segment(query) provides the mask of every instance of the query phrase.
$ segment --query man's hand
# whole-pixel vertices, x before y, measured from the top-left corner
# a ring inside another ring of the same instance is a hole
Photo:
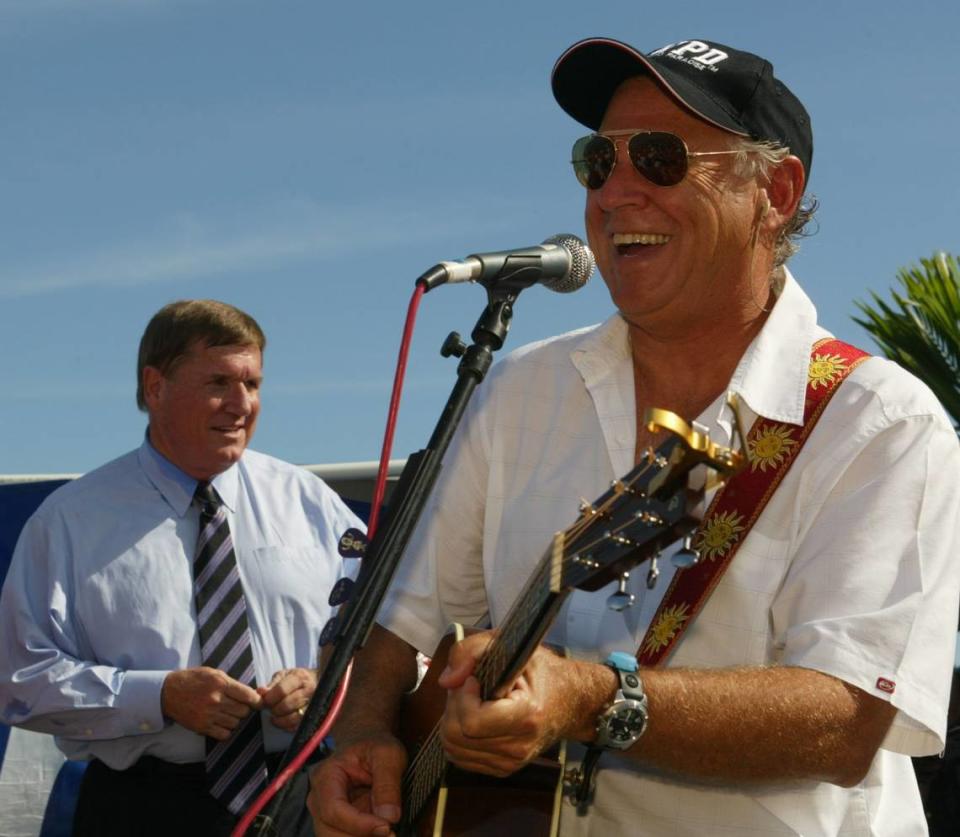
[[[607,667],[564,658],[542,646],[536,650],[515,682],[490,700],[482,701],[479,681],[472,675],[477,661],[492,638],[490,631],[471,635],[452,647],[447,668],[438,679],[439,686],[448,689],[447,707],[441,726],[441,736],[448,758],[462,769],[503,777],[517,771],[560,738],[592,739],[595,735],[594,722],[604,704],[612,698],[616,689],[615,676]]]
[[[165,677],[161,692],[161,706],[163,714],[191,731],[219,740],[226,740],[245,717],[253,711],[261,709],[262,700],[257,691],[229,677],[225,672],[209,667],[198,667],[171,672]]]
[[[257,692],[262,699],[263,707],[271,711],[271,722],[281,729],[291,732],[296,730],[302,718],[303,711],[310,702],[318,682],[318,674],[316,670],[303,668],[295,668],[277,671],[266,686],[257,687]]]
[[[401,814],[401,779],[406,763],[406,753],[401,743],[390,734],[358,741],[339,750],[315,767],[310,776],[311,789],[306,804],[312,816],[316,837],[340,837],[344,835],[376,835],[382,837],[393,834],[392,826],[399,821]]]

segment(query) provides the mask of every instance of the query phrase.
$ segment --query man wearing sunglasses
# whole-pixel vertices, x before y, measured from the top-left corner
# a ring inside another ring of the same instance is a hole
[[[803,200],[811,169],[812,137],[808,113],[763,58],[703,40],[679,42],[646,54],[618,41],[591,38],[567,49],[553,69],[553,93],[564,110],[594,132],[573,145],[573,171],[586,190],[586,231],[617,312],[604,324],[522,348],[500,364],[475,400],[447,456],[443,475],[358,666],[345,714],[336,730],[338,752],[314,772],[310,805],[318,834],[388,834],[400,816],[403,751],[392,733],[402,693],[415,685],[415,648],[429,654],[449,621],[498,625],[555,532],[570,525],[579,497],[595,497],[663,440],[641,424],[645,407],[664,407],[705,426],[719,444],[737,444],[736,423],[771,422],[764,444],[751,444],[749,469],[778,468],[803,423],[808,391],[851,369],[755,521],[731,514],[701,546],[700,561],[711,562],[739,536],[739,549],[691,622],[682,607],[658,611],[684,561],[661,557],[659,582],[643,571],[597,592],[574,592],[556,619],[549,639],[570,649],[566,658],[540,647],[505,696],[482,701],[473,668],[491,636],[484,631],[456,644],[440,681],[448,696],[441,728],[447,758],[469,771],[508,776],[559,739],[570,743],[571,763],[592,762],[595,787],[586,802],[566,794],[560,806],[561,835],[827,835],[924,833],[924,818],[909,757],[943,749],[958,595],[959,444],[942,410],[924,386],[888,361],[829,355],[811,363],[813,345],[830,336],[817,324],[814,307],[784,265],[811,210]],[[684,630],[669,658],[637,669],[634,655],[645,642],[663,643]]]

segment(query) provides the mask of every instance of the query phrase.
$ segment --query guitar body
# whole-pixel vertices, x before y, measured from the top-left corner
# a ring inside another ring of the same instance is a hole
[[[512,776],[501,779],[448,766],[438,788],[414,825],[413,833],[420,837],[501,837],[506,834],[522,834],[526,837],[552,837],[556,835],[563,781],[562,746],[555,755],[546,754],[538,758]],[[400,714],[400,736],[410,752],[416,752],[434,729],[445,709],[446,691],[437,685],[438,676],[445,668],[450,647],[463,636],[462,626],[454,625],[455,630],[442,640],[418,689],[406,698]]]

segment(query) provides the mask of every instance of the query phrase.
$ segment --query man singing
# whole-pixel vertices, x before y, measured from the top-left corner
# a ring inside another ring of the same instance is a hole
[[[766,59],[705,39],[678,42],[646,54],[614,39],[588,39],[570,47],[553,67],[553,93],[563,109],[593,132],[573,145],[573,172],[586,190],[586,232],[617,312],[605,323],[522,348],[500,363],[474,402],[447,455],[444,472],[355,673],[346,711],[336,731],[337,753],[313,772],[310,802],[318,835],[388,834],[401,815],[400,775],[407,757],[393,733],[401,696],[415,685],[415,651],[431,652],[449,621],[498,626],[555,532],[572,523],[580,497],[595,498],[663,440],[642,423],[646,407],[665,408],[707,427],[714,442],[738,445],[732,395],[745,431],[746,473],[782,478],[757,517],[744,507],[698,538],[700,561],[725,570],[699,592],[696,608],[675,600],[672,582],[688,570],[673,567],[665,550],[659,583],[649,590],[640,571],[628,580],[636,604],[617,612],[605,606],[614,587],[571,595],[548,637],[571,651],[565,658],[541,646],[503,696],[484,701],[473,669],[491,635],[480,632],[455,646],[439,684],[449,691],[441,728],[446,757],[461,768],[498,776],[509,776],[556,741],[568,740],[575,764],[586,750],[597,760],[591,805],[566,797],[559,810],[562,835],[884,835],[924,833],[926,827],[909,757],[943,749],[960,575],[957,565],[960,455],[956,434],[928,389],[897,366],[838,343],[818,323],[814,306],[785,266],[811,208],[804,199],[814,148],[809,116]],[[639,706],[630,729],[614,730],[611,719],[627,700]],[[826,388],[833,393],[814,424],[807,409]]]

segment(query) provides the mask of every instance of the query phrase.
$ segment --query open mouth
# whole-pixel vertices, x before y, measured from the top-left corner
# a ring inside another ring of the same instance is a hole
[[[629,255],[647,251],[653,247],[661,246],[668,243],[672,237],[666,234],[654,233],[615,233],[612,237],[613,244],[621,255]]]

